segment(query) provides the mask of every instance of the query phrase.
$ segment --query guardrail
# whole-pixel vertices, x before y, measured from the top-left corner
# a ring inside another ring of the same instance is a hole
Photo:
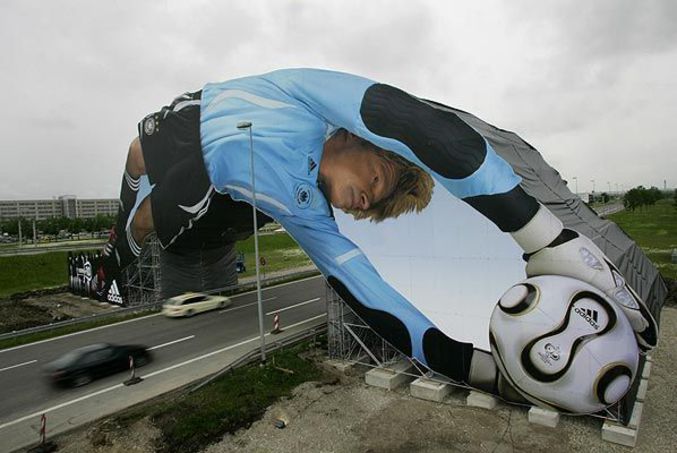
[[[299,332],[277,341],[266,343],[265,353],[270,353],[282,348],[287,347],[326,332],[328,327],[326,321],[318,326],[310,327]],[[257,347],[215,373],[208,377],[198,384],[189,389],[187,393],[192,393],[212,382],[220,376],[234,369],[244,366],[253,362],[261,357],[261,350]]]
[[[615,203],[599,206],[592,209],[601,217],[605,217],[612,214],[619,212],[625,209],[624,205],[621,203]]]
[[[162,305],[162,301],[153,303],[128,307],[119,307],[109,312],[96,314],[43,325],[0,334],[0,340],[8,339],[30,334],[56,329],[67,326],[112,317],[122,316],[128,314],[159,309]],[[306,270],[308,271],[296,272],[272,277],[262,281],[262,286],[268,287],[286,281],[298,280],[315,275],[319,275],[319,270]],[[204,293],[213,294],[234,295],[252,290],[257,286],[255,281],[207,291]]]
[[[103,240],[84,244],[69,244],[41,245],[35,246],[31,244],[26,244],[20,247],[0,248],[0,256],[11,256],[32,255],[46,253],[68,251],[75,251],[100,250],[107,241]]]

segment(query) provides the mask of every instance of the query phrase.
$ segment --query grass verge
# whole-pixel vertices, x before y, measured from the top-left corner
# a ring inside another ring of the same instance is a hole
[[[664,199],[659,201],[654,205],[632,211],[624,210],[607,217],[621,227],[643,250],[649,258],[659,270],[663,277],[669,279],[677,279],[677,264],[671,263],[672,250],[677,248],[677,209],[673,206],[673,199]]]
[[[266,366],[255,364],[236,369],[228,373],[194,393],[185,392],[178,396],[174,394],[155,404],[145,404],[131,409],[114,418],[115,425],[122,429],[147,416],[162,433],[161,445],[156,445],[156,451],[166,453],[183,452],[187,453],[200,451],[206,446],[219,440],[227,433],[232,433],[241,428],[249,426],[263,415],[267,407],[282,397],[290,395],[293,388],[304,382],[321,379],[323,372],[312,361],[302,357],[301,354],[313,347],[310,341],[291,348],[278,351],[270,355]]]
[[[11,256],[0,257],[0,298],[8,297],[15,293],[64,285],[68,282],[67,252],[61,251],[33,255]]]
[[[260,256],[265,258],[266,264],[260,268],[263,274],[293,268],[302,267],[313,263],[289,235],[285,233],[274,233],[276,234],[259,235],[259,250]],[[237,243],[236,248],[239,252],[243,252],[245,256],[245,264],[247,272],[240,274],[240,277],[247,277],[255,275],[255,264],[254,239],[253,236],[245,240]]]

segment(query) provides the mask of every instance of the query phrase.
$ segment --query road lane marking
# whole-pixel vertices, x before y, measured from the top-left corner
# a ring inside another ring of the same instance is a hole
[[[262,292],[281,287],[286,286],[297,283],[299,283],[314,279],[320,278],[324,278],[322,274],[313,276],[302,279],[276,285],[264,288],[261,288]],[[233,298],[240,297],[246,295],[258,292],[255,288],[254,290],[248,292],[242,293],[235,295],[229,297]]]
[[[171,345],[181,342],[189,340],[195,338],[195,335],[192,335],[185,337],[165,343],[148,348],[148,350],[153,350],[162,348]]]
[[[44,343],[61,339],[66,338],[107,328],[124,324],[141,320],[160,315],[162,313],[156,313],[115,323],[105,325],[60,336],[50,338],[5,349],[1,349],[0,353],[2,353]]]
[[[248,307],[255,305],[259,302],[253,302],[248,304],[247,304],[236,307],[224,309],[219,311],[219,313],[224,313]],[[277,298],[277,296],[276,296],[265,299],[262,299],[262,303],[268,301],[273,300]]]
[[[0,430],[5,428],[62,408],[111,391],[120,388],[125,388],[123,382],[110,387],[102,389],[90,394],[82,396],[70,401],[65,402],[49,408],[40,410],[15,420],[0,424]],[[146,379],[163,373],[195,362],[229,350],[248,343],[256,341],[260,341],[260,336],[258,336],[249,339],[194,358],[148,374],[140,377]],[[323,314],[301,321],[287,327],[287,330],[295,327],[327,316],[324,312]],[[265,336],[270,336],[270,333],[266,333]]]
[[[42,415],[62,408],[90,398],[96,396],[103,394],[118,388],[124,387],[124,384],[120,383],[115,385],[75,399],[70,401],[65,402],[47,409],[41,410],[20,418],[0,425],[0,430],[13,425]]]
[[[0,368],[0,372],[27,365],[38,362],[36,361],[38,360],[33,360],[29,361],[14,365],[3,368]]]
[[[60,336],[55,337],[26,344],[4,349],[0,349],[0,353],[7,352],[52,341],[99,330],[115,326],[137,321],[160,315],[162,313],[156,313],[132,319],[93,328]],[[261,289],[265,291],[277,288],[318,278],[323,277],[322,275],[318,275],[302,279]],[[232,299],[256,292],[256,290],[231,296]]]
[[[224,313],[237,310],[240,309],[252,306],[257,304],[257,302],[253,302],[248,304],[247,304],[236,307],[220,310],[219,313]]]
[[[322,318],[327,316],[327,313],[323,313],[321,314],[307,319],[290,325],[285,329],[289,330],[290,329],[306,323],[309,322]],[[265,334],[265,336],[270,336],[271,334],[270,332]],[[256,338],[260,338],[260,336]]]
[[[293,305],[277,310],[266,313],[266,316],[272,315],[291,309],[311,303],[315,302],[320,300],[320,297],[309,300]]]
[[[155,376],[180,367],[184,366],[220,353],[254,341],[260,341],[261,336],[257,336],[230,346],[225,347],[202,355],[160,370],[155,371],[141,377],[144,379]],[[310,322],[328,316],[324,312],[323,314],[307,319],[291,325],[285,329],[288,330],[308,322]],[[270,336],[271,332],[265,334],[265,336]],[[0,425],[0,429],[2,429],[3,425]]]

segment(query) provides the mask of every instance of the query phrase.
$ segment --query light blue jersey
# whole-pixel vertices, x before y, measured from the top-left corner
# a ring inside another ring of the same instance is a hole
[[[365,93],[376,82],[349,74],[321,70],[293,69],[205,85],[202,93],[201,110],[201,139],[207,173],[216,190],[229,195],[236,200],[252,203],[249,132],[237,129],[237,123],[251,121],[255,162],[257,208],[282,224],[326,276],[338,279],[360,303],[371,309],[387,312],[403,322],[409,332],[412,356],[427,365],[422,345],[424,332],[433,326],[431,322],[380,277],[367,258],[356,245],[339,232],[328,203],[318,186],[318,173],[324,142],[337,128],[343,128],[383,148],[397,153],[425,169],[444,187],[459,198],[498,194],[513,190],[520,181],[508,164],[499,157],[485,139],[481,165],[469,176],[459,179],[446,178],[430,168],[402,141],[374,134],[364,123],[360,111]]]

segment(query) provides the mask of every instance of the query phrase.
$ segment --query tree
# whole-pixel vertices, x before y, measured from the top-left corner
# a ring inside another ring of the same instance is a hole
[[[654,205],[657,201],[663,198],[663,194],[658,188],[653,186],[649,189],[647,189],[643,186],[639,186],[634,188],[625,193],[623,197],[623,203],[626,208],[633,211],[637,208]]]
[[[625,208],[633,211],[642,204],[642,198],[641,191],[644,190],[643,185],[635,188],[631,189],[624,194],[623,199],[623,203]]]
[[[18,235],[18,228],[19,221],[24,219],[10,219],[3,221],[0,225],[0,231],[3,233],[7,233],[10,235],[14,236]]]
[[[657,187],[653,186],[647,191],[647,204],[650,205],[654,205],[658,200],[662,199],[663,195],[661,191],[657,188]]]

